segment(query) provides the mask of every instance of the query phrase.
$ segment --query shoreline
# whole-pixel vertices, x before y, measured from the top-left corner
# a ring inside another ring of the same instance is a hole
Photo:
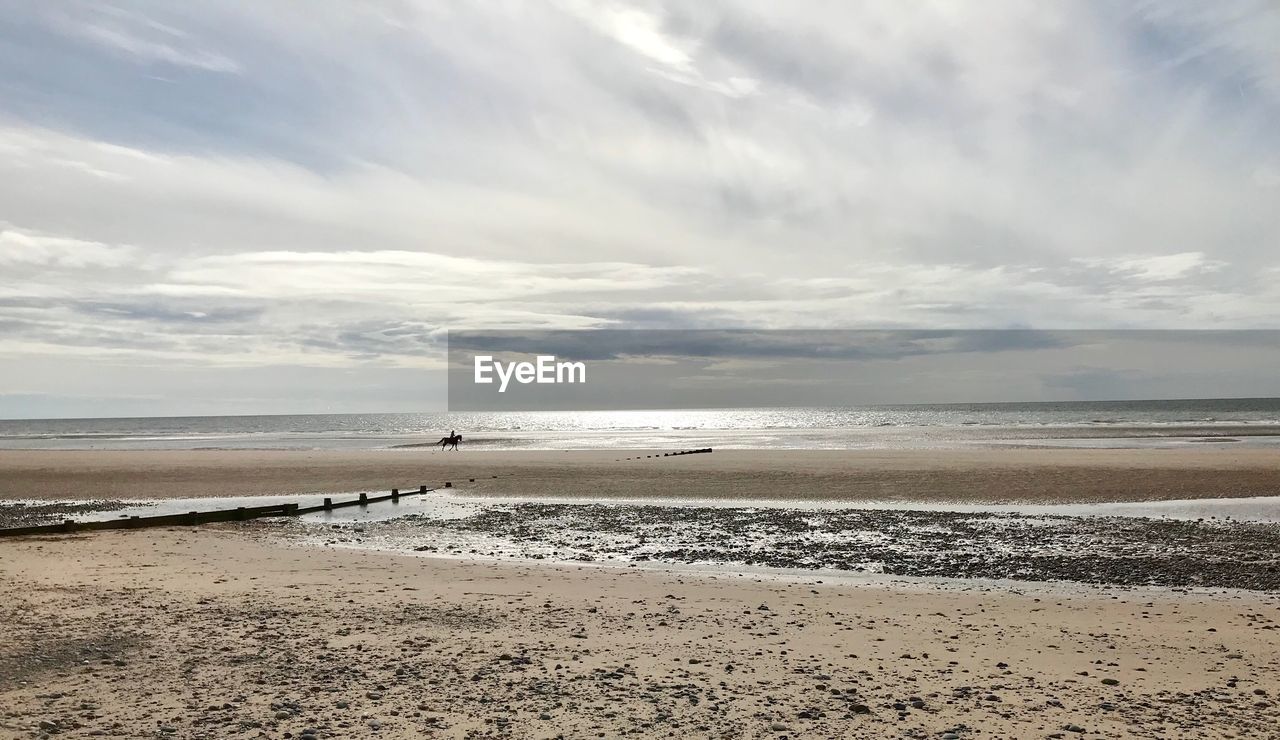
[[[661,454],[662,450],[495,451],[428,452],[413,450],[343,451],[128,451],[0,450],[0,499],[136,499],[340,493],[463,483],[476,477],[475,492],[483,495],[581,499],[684,497],[711,499],[750,499],[1007,503],[1074,503],[1172,500],[1276,495],[1280,471],[1280,452],[1271,449],[1222,445],[1198,445],[1175,449],[1112,449],[1039,447],[888,450],[717,450],[711,454],[632,460],[620,459],[641,454]]]
[[[1204,442],[1274,447],[1280,444],[1280,424],[1268,421],[1250,422],[1154,423],[1142,424],[962,424],[825,427],[793,426],[728,428],[662,427],[559,429],[536,430],[504,429],[472,432],[462,444],[467,449],[492,452],[609,451],[711,447],[729,450],[855,450],[859,451],[1031,447],[1087,447],[1121,449],[1173,446]],[[299,431],[256,434],[218,432],[171,436],[158,432],[143,434],[120,433],[0,435],[0,451],[331,451],[430,450],[438,444],[429,434],[393,431],[365,434],[335,431],[320,432]]]

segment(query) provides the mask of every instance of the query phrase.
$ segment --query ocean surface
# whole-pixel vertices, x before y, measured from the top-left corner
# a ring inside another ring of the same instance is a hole
[[[716,447],[724,448],[829,449],[902,448],[1000,444],[1129,447],[1211,443],[1256,445],[1280,442],[1280,399],[1232,399],[916,405],[827,408],[762,408],[632,411],[345,414],[26,420],[0,420],[0,449],[390,449],[430,444],[452,429],[464,434],[464,449],[576,449]]]

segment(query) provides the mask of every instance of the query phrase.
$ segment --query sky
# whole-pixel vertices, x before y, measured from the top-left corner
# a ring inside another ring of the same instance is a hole
[[[0,417],[426,410],[442,404],[445,333],[451,329],[827,328],[1280,329],[1280,8],[1272,1],[802,2],[406,1],[0,2]]]

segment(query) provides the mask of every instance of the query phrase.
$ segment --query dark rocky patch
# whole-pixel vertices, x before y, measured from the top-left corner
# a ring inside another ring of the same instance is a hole
[[[76,518],[88,513],[123,510],[137,505],[111,500],[99,501],[57,502],[0,502],[0,528],[35,526],[59,523],[69,518]]]
[[[829,569],[903,576],[1060,581],[1133,586],[1232,588],[1265,591],[1280,591],[1280,525],[1119,517],[1081,517],[895,510],[824,510],[547,503],[492,505],[469,517],[451,520],[410,517],[385,526],[414,539],[415,550],[577,561],[615,560],[708,563],[800,569]],[[424,528],[454,537],[452,546],[417,535],[414,530]],[[464,547],[468,535],[483,535],[485,542],[502,541],[506,547]]]

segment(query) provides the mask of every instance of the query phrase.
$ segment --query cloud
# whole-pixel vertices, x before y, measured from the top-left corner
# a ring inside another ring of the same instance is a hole
[[[83,14],[77,18],[53,8],[47,20],[56,32],[87,41],[115,53],[121,53],[142,63],[162,63],[222,73],[237,73],[241,70],[237,63],[223,55],[194,46],[188,33],[111,6],[103,6],[98,8],[87,8],[92,12]]]
[[[433,303],[482,300],[495,302],[551,294],[609,291],[633,291],[679,285],[698,275],[696,269],[679,267],[657,268],[625,263],[528,263],[500,260],[484,260],[425,252],[379,250],[373,251],[319,252],[272,251],[201,257],[170,272],[164,287],[195,296],[207,288],[215,295],[242,295],[266,298],[330,297],[373,299],[377,302],[400,300]]]
[[[8,227],[0,222],[0,265],[12,269],[23,267],[56,268],[75,270],[98,267],[118,267],[133,262],[137,256],[137,251],[131,247],[110,245],[98,242],[32,233]]]
[[[1184,252],[1184,253],[1138,257],[1099,258],[1077,260],[1082,264],[1090,267],[1103,269],[1115,274],[1124,275],[1143,282],[1157,282],[1187,279],[1198,274],[1217,271],[1227,266],[1225,262],[1209,260],[1203,252]]]
[[[641,9],[627,4],[600,2],[593,0],[572,0],[561,3],[561,7],[584,20],[600,32],[653,61],[683,72],[692,72],[694,64],[691,54],[683,49],[662,31],[660,19]]]
[[[69,354],[125,361],[351,368],[433,366],[441,361],[434,337],[445,328],[1134,328],[1274,328],[1280,319],[1275,196],[1280,74],[1273,41],[1280,15],[1269,2],[992,3],[974,7],[893,3],[821,4],[563,1],[507,4],[315,0],[304,15],[272,3],[179,4],[134,0],[108,3],[6,4],[0,16],[0,224],[0,359],[15,367]]]

